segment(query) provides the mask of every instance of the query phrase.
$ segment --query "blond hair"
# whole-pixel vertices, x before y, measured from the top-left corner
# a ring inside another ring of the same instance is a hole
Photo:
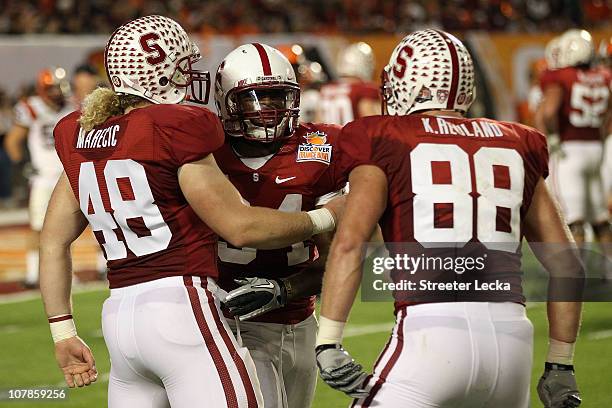
[[[82,104],[81,111],[81,115],[78,120],[83,130],[88,131],[103,123],[110,117],[120,115],[129,107],[137,105],[147,101],[136,95],[118,94],[108,88],[100,88],[96,89],[85,98]]]

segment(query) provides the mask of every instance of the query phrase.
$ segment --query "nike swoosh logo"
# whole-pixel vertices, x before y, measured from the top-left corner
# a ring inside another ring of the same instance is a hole
[[[278,176],[277,175],[275,180],[276,184],[279,184],[292,180],[296,178],[296,176],[285,178],[281,178]]]
[[[264,284],[260,284],[252,286],[252,288],[272,289],[274,288],[274,285],[272,283],[268,282]]]

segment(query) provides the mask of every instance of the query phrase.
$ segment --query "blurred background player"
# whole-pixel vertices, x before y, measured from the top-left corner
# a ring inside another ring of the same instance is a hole
[[[589,223],[592,227],[595,236],[606,253],[610,250],[609,245],[612,241],[612,236],[601,173],[603,150],[604,121],[609,105],[612,77],[607,69],[594,66],[595,51],[591,35],[585,30],[572,29],[565,32],[558,38],[559,54],[557,67],[542,74],[541,83],[543,95],[536,117],[536,127],[548,135],[558,135],[559,143],[558,149],[552,148],[550,185],[559,201],[566,220],[574,237],[579,244],[585,241],[585,223]]]
[[[288,60],[291,64],[297,76],[297,81],[300,87],[300,118],[301,122],[315,122],[319,121],[319,114],[321,97],[320,94],[320,88],[328,79],[328,75],[321,63],[315,60],[309,59],[320,57],[316,48],[312,48],[305,50],[300,44],[294,44],[290,45],[281,45],[276,47]]]
[[[325,85],[321,89],[321,96],[319,116],[319,120],[325,123],[337,124],[342,126],[354,120],[362,117],[380,114],[380,92],[378,87],[372,80],[375,63],[371,47],[362,41],[350,45],[341,52],[337,65],[337,72],[341,79]]]
[[[344,173],[337,167],[342,155],[336,146],[340,126],[299,122],[301,97],[296,75],[288,59],[276,49],[264,44],[253,43],[241,46],[229,53],[220,64],[215,81],[215,100],[226,134],[225,144],[213,154],[220,168],[238,190],[244,200],[250,204],[291,212],[312,210],[341,195],[346,181]],[[218,251],[220,276],[219,285],[230,292],[224,303],[233,316],[247,321],[229,323],[254,358],[266,408],[309,408],[313,400],[316,378],[314,347],[317,325],[314,315],[315,295],[319,293],[326,255],[331,239],[330,234],[320,234],[310,240],[295,243],[289,247],[276,250],[257,250],[253,248],[237,248],[223,240],[219,241]],[[234,280],[238,280],[243,285],[238,288]]]
[[[395,291],[396,327],[369,377],[341,346],[344,326],[362,278],[362,248],[380,219],[385,243],[412,243],[410,247],[389,246],[391,254],[424,253],[434,257],[462,254],[488,253],[485,269],[466,272],[469,282],[490,282],[521,274],[521,245],[524,235],[529,242],[564,243],[571,247],[574,242],[543,182],[548,173],[546,137],[535,130],[519,124],[482,119],[464,118],[475,96],[474,68],[469,52],[458,39],[440,30],[421,30],[408,35],[397,45],[384,71],[384,115],[360,119],[344,127],[339,142],[354,162],[345,212],[332,244],[324,278],[319,332],[317,338],[317,359],[323,381],[356,399],[352,407],[469,407],[528,408],[533,346],[533,327],[526,314],[520,279],[507,290],[481,293],[462,290],[416,291]],[[538,392],[545,407],[576,407],[581,404],[572,366],[574,344],[580,323],[581,302],[549,302],[550,347]],[[452,269],[448,277],[426,267],[420,276],[435,282],[461,281]],[[580,278],[582,270],[576,251],[571,251],[563,264]],[[545,257],[540,257],[551,274],[561,271]],[[431,75],[437,64],[442,66],[448,76]],[[392,273],[396,283],[407,277],[396,268]]]
[[[31,234],[26,255],[26,271],[25,286],[29,288],[38,286],[39,253],[38,255],[39,237],[48,203],[55,185],[62,171],[62,166],[54,147],[53,129],[59,120],[73,110],[74,106],[69,103],[70,91],[70,86],[65,69],[58,67],[50,67],[41,71],[38,76],[36,86],[36,95],[25,98],[15,106],[15,116],[13,126],[6,136],[5,141],[5,149],[11,160],[15,163],[21,162],[25,157],[24,142],[27,138],[27,145],[32,167],[32,173],[30,177],[29,219]]]
[[[76,67],[72,76],[72,101],[76,107],[80,107],[86,96],[90,94],[96,87],[101,86],[103,82],[99,75],[98,70],[93,65],[87,64],[83,64]]]

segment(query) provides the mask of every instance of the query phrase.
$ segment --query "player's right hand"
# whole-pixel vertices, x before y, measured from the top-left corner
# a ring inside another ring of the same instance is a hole
[[[57,362],[64,375],[65,381],[70,388],[87,386],[96,381],[98,373],[95,365],[95,361],[91,350],[83,340],[76,336],[55,343],[55,353]]]
[[[348,395],[353,398],[361,398],[367,396],[368,392],[363,388],[363,384],[367,376],[363,369],[340,344],[324,344],[316,347],[316,358],[321,378],[331,387]]]
[[[546,362],[545,367],[545,371],[538,383],[537,389],[539,397],[545,408],[572,408],[579,407],[582,401],[580,397],[580,393],[578,389],[574,373],[574,369],[572,365],[555,364]]]

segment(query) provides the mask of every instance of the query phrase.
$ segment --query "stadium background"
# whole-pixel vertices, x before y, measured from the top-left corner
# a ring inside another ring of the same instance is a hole
[[[32,92],[32,82],[41,68],[62,65],[70,74],[79,64],[88,63],[102,70],[103,46],[113,28],[139,15],[160,14],[178,19],[198,41],[203,57],[198,67],[214,71],[224,55],[239,44],[256,41],[283,48],[290,54],[298,43],[308,60],[319,62],[328,80],[336,77],[336,59],[341,49],[353,41],[365,41],[373,47],[378,73],[403,33],[430,26],[446,29],[465,41],[476,61],[479,85],[477,101],[471,109],[471,115],[532,123],[526,105],[535,62],[542,57],[547,40],[569,27],[589,28],[597,46],[612,38],[612,1],[608,0],[506,0],[393,1],[361,0],[341,0],[159,1],[128,0],[121,2],[104,1],[42,0],[38,1],[0,1],[0,60],[3,64],[0,79],[0,142],[12,124],[12,107],[18,99]],[[28,164],[11,165],[0,146],[0,389],[61,384],[61,376],[55,365],[50,337],[37,291],[23,291],[20,285],[25,268],[27,181],[23,174]],[[612,396],[612,378],[607,367],[612,359],[612,304],[592,303],[585,306],[585,319],[577,354],[578,379],[585,397],[584,407],[607,407]],[[92,346],[102,375],[100,383],[86,389],[71,391],[69,402],[50,406],[105,406],[108,359],[101,333],[99,320],[101,304],[107,293],[103,282],[81,283],[75,298],[76,319],[82,337]],[[383,303],[358,303],[352,314],[346,344],[356,357],[370,367],[387,338],[393,320],[391,305]],[[96,247],[90,232],[86,232],[74,246],[75,270],[82,281],[89,281],[96,276]],[[545,306],[539,303],[529,305],[529,314],[537,328],[533,382],[540,373],[546,342]],[[345,406],[346,398],[319,383],[314,407]],[[541,406],[532,392],[533,406]],[[30,406],[14,402],[9,406]]]

